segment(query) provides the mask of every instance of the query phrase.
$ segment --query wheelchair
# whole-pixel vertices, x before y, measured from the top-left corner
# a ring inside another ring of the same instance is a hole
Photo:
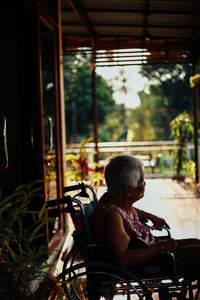
[[[120,268],[112,263],[106,245],[96,244],[94,235],[90,226],[89,219],[95,207],[98,202],[95,190],[89,185],[82,183],[72,186],[64,187],[63,192],[68,194],[60,199],[49,201],[47,205],[50,206],[64,205],[63,211],[70,214],[75,227],[73,234],[73,245],[71,249],[65,257],[61,274],[59,275],[59,279],[68,300],[73,300],[77,299],[82,300],[119,300],[144,299],[149,300],[158,299],[162,300],[175,299],[198,299],[199,291],[199,285],[197,281],[192,281],[183,277],[182,275],[177,273],[176,266],[176,262],[173,253],[167,252],[163,253],[167,258],[167,263],[164,265],[154,264],[151,260],[141,266],[132,269]],[[167,235],[158,238],[166,238],[171,236],[168,230]],[[194,296],[194,290],[197,290],[195,298]],[[73,195],[69,195],[69,193],[73,193]],[[141,220],[146,222],[148,220]]]

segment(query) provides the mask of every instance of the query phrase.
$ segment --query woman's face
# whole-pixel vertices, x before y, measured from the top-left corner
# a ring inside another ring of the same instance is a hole
[[[130,196],[134,201],[135,202],[142,198],[143,198],[145,190],[145,186],[146,184],[144,178],[144,173],[142,169],[141,171],[140,180],[139,178],[137,187],[133,188],[131,186],[131,192]]]
[[[139,180],[138,181],[138,185],[135,189],[138,194],[138,200],[142,198],[144,195],[146,183],[144,179],[144,173],[142,169],[141,171],[141,175]]]
[[[140,175],[140,180],[139,178],[137,187],[133,188],[130,184],[126,189],[126,192],[128,197],[130,200],[135,202],[142,198],[143,198],[145,189],[145,185],[146,185],[144,178],[144,173],[142,169]]]

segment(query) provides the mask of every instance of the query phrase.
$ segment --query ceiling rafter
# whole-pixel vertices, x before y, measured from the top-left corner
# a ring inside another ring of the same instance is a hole
[[[149,0],[145,0],[145,7],[143,15],[144,16],[143,27],[143,35],[144,39],[148,40],[150,39],[150,35],[148,29],[148,24],[149,8]]]
[[[81,1],[82,0],[68,0],[69,3],[73,9],[75,13],[79,16],[83,23],[85,25],[90,36],[93,37],[97,34],[96,33],[94,29],[86,11]]]
[[[186,11],[180,10],[164,10],[149,9],[149,15],[155,14],[160,15],[172,15],[191,16],[200,16],[200,11],[198,10],[190,10]],[[115,8],[111,9],[102,9],[100,8],[96,9],[92,8],[88,8],[87,11],[89,13],[100,13],[104,14],[109,13],[118,13],[125,14],[123,13],[141,14],[145,14],[145,9],[128,9],[124,8],[118,9]],[[71,12],[73,11],[69,8],[64,7],[62,10],[64,11],[62,12]],[[70,0],[69,0],[67,1],[72,1]]]
[[[187,25],[175,25],[177,24],[172,25],[168,25],[162,24],[163,25],[152,24],[148,24],[148,28],[171,29],[196,29],[200,28],[196,25],[190,24],[186,26]],[[124,28],[129,27],[141,28],[142,24],[117,24],[111,23],[113,24],[101,23],[93,22],[94,27],[95,26],[110,27],[120,27]],[[83,23],[71,22],[63,21],[62,24],[64,26],[81,26],[82,24]]]
[[[151,53],[151,61],[154,56],[156,62],[162,63],[166,61],[177,62],[192,62],[192,57],[195,47],[200,41],[200,4],[199,0],[189,1],[181,0],[177,1],[153,0],[142,0],[138,1],[122,0],[101,0],[89,0],[62,0],[62,7],[63,45],[63,52],[67,54],[69,49],[92,49],[92,42],[95,41],[96,56],[98,51],[103,50],[108,52],[117,49],[121,51],[124,49],[142,49]],[[137,63],[141,62],[144,63],[142,55],[131,53],[128,57],[138,59]],[[127,59],[118,55],[118,60]],[[104,55],[105,62],[108,58]],[[98,58],[102,59],[100,53]]]
[[[116,39],[123,38],[130,38],[135,39],[137,40],[142,38],[138,35],[127,34],[122,37],[119,33],[115,34],[112,34],[96,35],[96,38],[118,38]],[[155,36],[151,37],[151,40],[159,40],[163,39],[174,40],[183,40],[190,41],[190,37],[189,36],[185,37],[182,37],[182,35],[175,35],[171,36],[165,35],[167,36],[159,35],[153,35]],[[88,37],[91,35],[81,34],[77,34],[71,33],[67,35],[69,36],[84,37]]]

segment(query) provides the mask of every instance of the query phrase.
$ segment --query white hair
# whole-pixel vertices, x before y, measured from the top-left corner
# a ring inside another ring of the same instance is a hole
[[[105,179],[108,190],[108,191],[111,195],[115,197],[120,196],[124,196],[126,186],[130,185],[134,188],[138,186],[138,182],[140,178],[141,174],[141,170],[143,169],[143,165],[141,161],[137,158],[133,156],[129,155],[120,155],[109,159],[108,163],[105,168]]]

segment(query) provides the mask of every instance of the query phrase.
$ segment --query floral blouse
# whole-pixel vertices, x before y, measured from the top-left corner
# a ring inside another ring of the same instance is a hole
[[[137,213],[133,206],[132,207],[132,211],[134,218],[135,219],[131,220],[126,212],[122,209],[110,201],[106,192],[101,198],[99,201],[91,218],[91,221],[95,236],[96,240],[99,241],[105,241],[105,227],[106,221],[105,223],[106,214],[111,211],[117,211],[122,216],[125,230],[126,232],[130,237],[130,239],[134,235],[139,237],[145,241],[148,245],[150,245],[154,243],[154,237],[146,226],[142,224],[139,220],[138,214]]]

